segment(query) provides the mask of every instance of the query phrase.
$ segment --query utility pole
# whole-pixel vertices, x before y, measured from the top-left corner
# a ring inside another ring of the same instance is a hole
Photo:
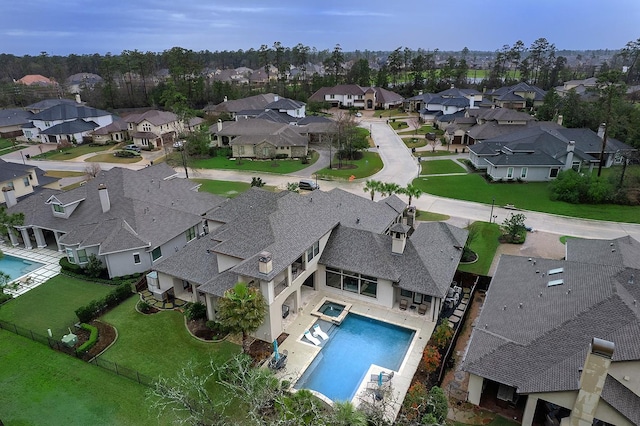
[[[186,155],[185,150],[186,152],[186,146],[182,146],[181,149],[181,153],[183,166],[185,171],[185,174],[187,179],[189,178],[187,164],[186,159]],[[182,144],[185,145],[187,144]]]
[[[492,223],[493,218],[494,218],[493,214],[495,202],[495,198],[493,198],[491,208],[490,219],[489,223]]]

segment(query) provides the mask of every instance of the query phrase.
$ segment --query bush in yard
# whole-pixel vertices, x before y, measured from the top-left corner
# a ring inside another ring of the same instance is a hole
[[[83,274],[83,268],[80,266],[76,264],[71,263],[66,257],[64,257],[60,259],[59,263],[63,271],[67,271],[78,274]]]
[[[144,301],[140,301],[138,304],[138,308],[140,312],[144,313],[148,313],[151,307],[151,306],[148,302]]]
[[[94,278],[98,278],[103,274],[106,269],[103,265],[101,261],[97,257],[95,254],[91,254],[88,259],[88,262],[84,268],[84,272],[89,276]]]
[[[77,316],[80,322],[84,323],[85,322],[89,322],[93,319],[94,315],[94,311],[93,306],[89,305],[83,306],[77,309],[76,309],[75,313]]]
[[[203,303],[199,302],[194,303],[189,305],[185,310],[185,315],[188,320],[192,321],[196,320],[205,319],[207,315],[206,307]]]
[[[90,332],[90,336],[88,340],[79,347],[76,351],[78,354],[82,354],[86,352],[92,348],[97,342],[99,333],[97,327],[90,325],[91,324],[82,323],[80,327]]]
[[[422,359],[425,371],[428,373],[432,373],[437,370],[437,369],[440,364],[441,359],[441,355],[437,347],[432,345],[428,345],[424,348]]]
[[[526,230],[525,223],[526,217],[524,214],[520,213],[517,214],[511,213],[503,222],[502,226],[506,234],[505,235],[507,242],[516,244],[520,244],[524,243],[526,236]]]
[[[433,333],[431,337],[432,342],[439,348],[444,348],[449,342],[453,336],[454,333],[452,328],[450,327],[447,319],[444,319],[436,328]]]
[[[415,382],[408,390],[403,403],[404,415],[409,421],[413,421],[421,417],[421,413],[424,411],[428,397],[428,393],[425,385],[419,382]]]
[[[117,300],[120,302],[126,299],[132,295],[131,286],[129,283],[124,283],[117,286],[113,293],[116,295]]]

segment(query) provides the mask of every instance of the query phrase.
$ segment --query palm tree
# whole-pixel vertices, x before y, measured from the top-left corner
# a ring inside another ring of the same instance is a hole
[[[423,193],[419,188],[411,184],[409,184],[404,188],[402,188],[401,193],[408,196],[409,198],[408,202],[409,206],[411,206],[413,198],[418,199]]]
[[[245,283],[239,282],[233,288],[226,291],[224,297],[219,299],[218,304],[218,312],[217,317],[221,325],[233,333],[242,333],[242,347],[243,353],[247,353],[249,348],[248,334],[258,329],[263,322],[266,312],[266,303],[264,298],[257,288],[250,287]]]
[[[339,401],[334,403],[333,417],[332,422],[333,425],[356,426],[365,426],[368,424],[367,417],[363,412],[358,410],[351,401]]]
[[[380,191],[382,196],[389,196],[397,193],[401,193],[402,188],[397,184],[395,183],[382,183],[383,187]]]
[[[373,202],[375,195],[376,192],[381,192],[383,188],[383,183],[379,181],[373,180],[366,180],[364,188],[364,192],[369,192],[371,196],[371,199]]]

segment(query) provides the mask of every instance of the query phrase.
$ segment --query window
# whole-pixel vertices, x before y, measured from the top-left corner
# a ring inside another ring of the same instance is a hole
[[[83,264],[88,262],[88,258],[85,249],[78,249],[77,252],[78,260],[80,264]]]
[[[553,168],[549,170],[551,171],[550,172],[549,177],[552,178],[556,178],[558,176],[559,170],[558,168]]]
[[[369,297],[377,298],[377,278],[349,271],[344,271],[328,267],[326,269],[326,286],[354,293],[357,293]]]
[[[520,178],[525,179],[527,176],[528,169],[527,167],[523,167],[521,170]]]
[[[352,95],[348,94],[350,95],[347,95],[347,99],[352,99]]]
[[[150,132],[151,130],[151,125],[147,123],[145,123],[144,125],[143,123],[142,130],[145,132]]]
[[[196,231],[197,227],[195,226],[194,226],[190,228],[185,232],[187,241],[189,241],[193,240],[196,236]]]
[[[141,258],[139,253],[134,253],[133,256],[134,264],[140,264],[141,262]]]
[[[54,212],[61,213],[65,213],[65,207],[59,204],[53,204],[53,208]]]
[[[400,294],[403,297],[407,297],[412,298],[413,296],[413,292],[407,290],[401,289]]]
[[[360,294],[372,297],[376,297],[377,293],[377,282],[362,280],[361,283]]]
[[[513,178],[513,171],[514,171],[513,167],[509,167],[507,170],[507,175],[505,176],[509,179]]]
[[[581,162],[579,161],[573,161],[572,164],[572,169],[577,172],[581,171],[580,170]]]
[[[74,264],[76,263],[74,255],[73,250],[69,248],[66,248],[66,254],[69,262]]]
[[[312,247],[307,250],[307,262],[310,262],[313,258],[319,254],[319,242],[315,242]]]
[[[331,94],[330,97],[330,99],[335,99],[335,95],[333,94]]]
[[[14,186],[13,182],[9,182],[6,184],[8,185],[6,186],[12,190],[16,189],[14,187]]]
[[[355,277],[348,276],[344,276],[343,279],[343,290],[351,292],[358,293],[358,279]]]
[[[29,187],[30,186],[30,182],[29,177],[24,177],[23,179],[23,183],[25,187]]]
[[[162,257],[161,249],[160,247],[156,247],[152,252],[152,261],[155,261],[161,257]]]
[[[341,289],[341,276],[338,274],[331,272],[327,271],[326,274],[326,285],[334,288]]]
[[[144,137],[141,141],[143,146],[148,146],[149,144],[149,139],[145,138]]]
[[[245,146],[242,145],[238,146],[238,155],[244,155],[244,147]]]

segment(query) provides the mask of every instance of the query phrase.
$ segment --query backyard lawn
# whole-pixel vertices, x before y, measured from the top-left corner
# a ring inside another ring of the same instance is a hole
[[[197,179],[190,179],[193,181],[201,184],[199,191],[206,192],[230,198],[233,198],[246,191],[250,188],[250,184],[245,182],[240,182],[219,180]]]
[[[47,329],[52,329],[53,337],[57,339],[68,333],[67,328],[78,321],[75,310],[93,300],[104,297],[116,287],[112,286],[90,282],[62,275],[57,275],[41,285],[16,298],[11,300],[0,307],[0,320],[11,322],[45,336],[47,335]]]
[[[176,311],[164,311],[151,315],[142,315],[134,309],[139,298],[135,295],[100,318],[103,321],[115,326],[118,331],[118,340],[100,358],[117,363],[154,378],[160,375],[166,377],[175,375],[187,362],[192,361],[197,365],[207,364],[212,357],[227,359],[238,353],[240,349],[238,345],[225,341],[218,343],[207,343],[199,341],[190,335],[185,326],[183,313]]]
[[[421,177],[414,180],[413,184],[425,192],[433,195],[482,203],[489,205],[495,200],[495,206],[501,206],[511,204],[520,209],[529,210],[581,218],[619,222],[640,223],[640,207],[604,204],[600,205],[574,204],[550,200],[549,196],[548,183],[543,182],[517,183],[488,183],[480,174],[469,174],[461,176],[439,176]]]
[[[489,271],[493,258],[497,249],[500,244],[498,240],[501,234],[500,227],[498,224],[492,224],[485,222],[475,222],[470,225],[477,233],[475,239],[471,242],[469,246],[478,256],[478,260],[470,264],[460,264],[457,270],[482,275],[487,275]]]
[[[0,370],[0,396],[1,418],[5,425],[39,425],[46,424],[69,425],[151,425],[164,424],[146,409],[146,394],[147,388],[135,382],[51,349],[44,345],[0,329],[0,357],[3,366]]]
[[[246,159],[238,160],[232,160],[222,156],[203,159],[193,159],[189,167],[199,169],[210,169],[239,170],[265,172],[280,174],[286,174],[296,172],[308,167],[317,161],[319,155],[314,151],[308,164],[303,164],[300,159],[270,160],[250,160]],[[180,164],[181,161],[172,158]]]
[[[348,179],[353,175],[357,179],[368,177],[383,169],[383,165],[382,160],[378,154],[374,152],[363,152],[363,158],[359,160],[343,160],[343,169],[332,169],[326,168],[318,171],[318,179],[324,179],[331,180],[335,178],[342,179]],[[338,167],[338,161],[334,157],[333,162],[334,167]],[[344,168],[346,164],[348,167]]]
[[[460,173],[466,173],[466,170],[456,162],[452,160],[433,160],[429,161],[425,161],[421,162],[421,175],[443,174]]]

